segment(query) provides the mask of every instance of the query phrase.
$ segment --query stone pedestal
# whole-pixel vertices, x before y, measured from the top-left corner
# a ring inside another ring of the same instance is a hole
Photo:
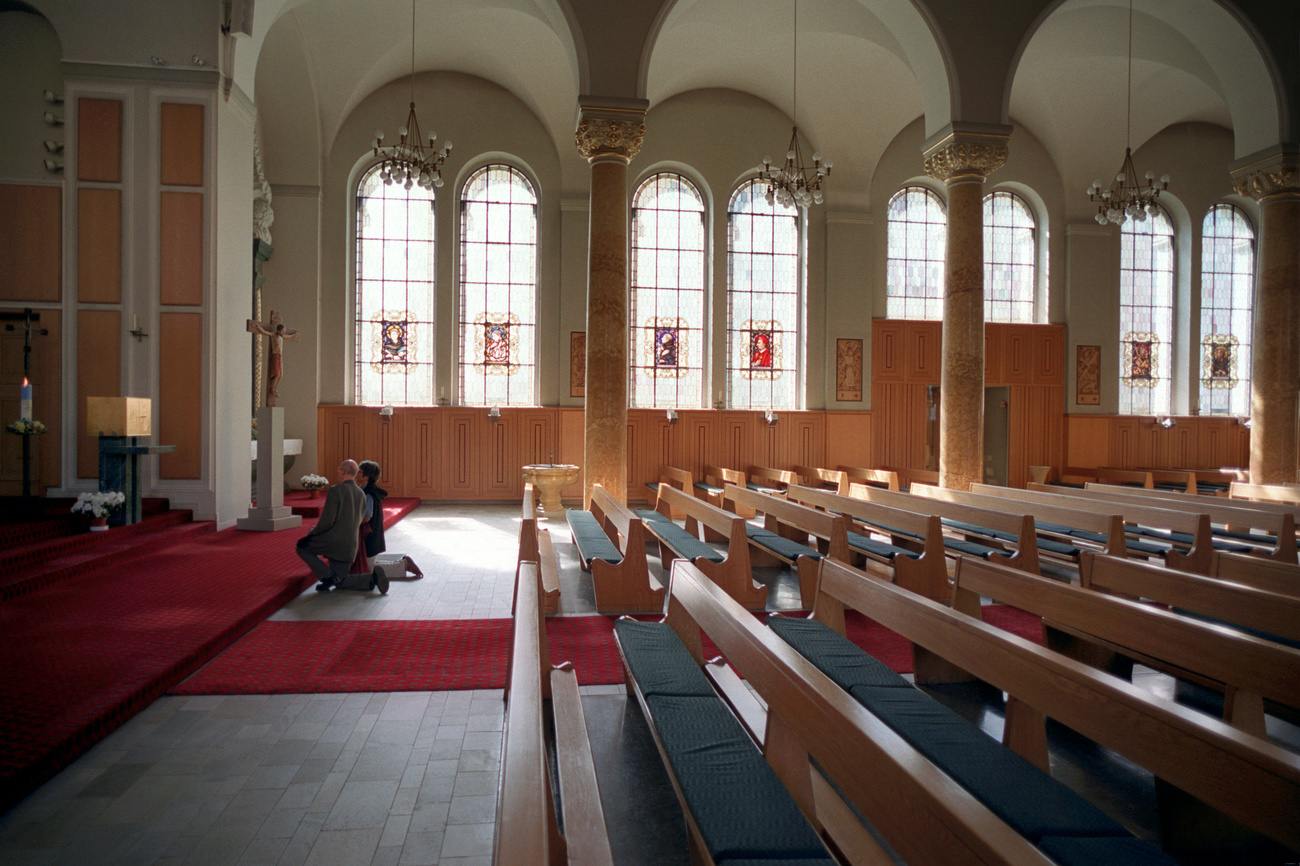
[[[581,469],[577,465],[567,464],[536,464],[523,467],[523,478],[526,483],[531,483],[540,493],[541,506],[548,517],[561,516],[564,510],[560,495],[562,489],[574,483],[580,477]]]
[[[302,526],[302,517],[292,513],[292,509],[283,504],[284,428],[284,408],[278,407],[261,407],[257,413],[258,432],[257,447],[257,476],[256,507],[250,508],[248,516],[237,520],[237,527],[244,530],[265,531],[278,531]]]

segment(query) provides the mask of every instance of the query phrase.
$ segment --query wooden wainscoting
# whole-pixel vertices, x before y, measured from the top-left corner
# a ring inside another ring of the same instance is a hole
[[[1107,415],[1070,415],[1065,418],[1069,446],[1067,465],[1084,468],[1100,467],[1158,469],[1218,469],[1222,467],[1248,467],[1250,431],[1232,417],[1176,416],[1174,427],[1164,428],[1149,416]]]

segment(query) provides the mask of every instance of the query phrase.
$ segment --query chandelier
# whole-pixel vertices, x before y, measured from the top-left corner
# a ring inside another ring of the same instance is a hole
[[[1133,4],[1129,1],[1128,42],[1128,59],[1126,153],[1121,169],[1109,188],[1103,189],[1100,181],[1095,181],[1088,189],[1089,200],[1098,204],[1098,212],[1095,218],[1100,225],[1111,223],[1121,226],[1130,218],[1140,222],[1145,220],[1149,214],[1154,216],[1160,211],[1155,202],[1161,192],[1167,189],[1169,177],[1166,173],[1157,182],[1153,171],[1146,171],[1145,184],[1140,183],[1131,155],[1131,104]]]
[[[807,208],[813,204],[821,204],[823,200],[822,182],[830,173],[833,163],[829,160],[822,160],[820,153],[813,153],[811,167],[805,163],[798,138],[797,122],[793,128],[790,142],[783,165],[775,165],[770,156],[764,157],[763,162],[758,168],[758,179],[768,184],[766,200],[769,205],[777,203],[785,207],[797,205]],[[794,0],[794,38],[792,86],[793,99],[792,116],[797,118],[797,0]]]
[[[435,147],[436,133],[429,132],[428,145],[424,144],[417,117],[414,98],[415,68],[415,0],[412,0],[411,49],[411,99],[408,117],[404,125],[399,128],[397,144],[383,146],[384,133],[381,129],[375,132],[374,155],[381,158],[380,175],[386,185],[396,182],[408,190],[417,185],[426,189],[443,186],[441,168],[452,148],[452,141],[446,140],[441,148]]]

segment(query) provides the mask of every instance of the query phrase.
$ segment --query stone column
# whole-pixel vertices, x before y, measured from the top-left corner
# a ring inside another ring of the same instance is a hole
[[[924,151],[926,174],[947,184],[948,209],[940,407],[939,485],[964,491],[983,479],[984,333],[984,268],[982,207],[984,178],[1006,161],[1008,135],[949,131]]]
[[[1297,416],[1300,405],[1300,145],[1285,145],[1233,163],[1231,171],[1236,192],[1260,202],[1259,248],[1251,364],[1252,381],[1250,459],[1251,482],[1264,484],[1297,481]]]
[[[591,164],[588,280],[584,438],[584,502],[589,502],[592,485],[598,483],[620,501],[626,501],[628,380],[629,210],[627,184],[628,165],[640,150],[644,135],[644,106],[630,107],[582,107],[576,132],[577,149]]]

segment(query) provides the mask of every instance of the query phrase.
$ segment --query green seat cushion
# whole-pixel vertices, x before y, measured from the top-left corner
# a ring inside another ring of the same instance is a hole
[[[920,554],[897,547],[886,542],[880,541],[855,532],[848,532],[847,537],[849,546],[856,550],[891,560],[896,556],[903,555],[914,559],[919,558]]]
[[[832,862],[819,838],[796,805],[793,798],[720,698],[657,695],[646,700],[656,731],[688,809],[714,862],[757,860]]]
[[[773,615],[766,619],[769,627],[845,691],[859,685],[912,688],[909,683],[885,664],[821,622],[801,617]]]
[[[1093,837],[1047,836],[1037,842],[1038,847],[1061,866],[1095,866],[1100,863],[1106,866],[1173,866],[1178,862],[1153,844],[1130,835]]]
[[[822,559],[822,554],[815,549],[786,538],[761,527],[747,524],[746,531],[748,537],[756,543],[783,558],[792,562],[796,560],[801,556],[807,556],[814,560]]]
[[[711,485],[704,482],[693,482],[694,488],[702,490],[710,494],[719,494],[723,492],[723,488]]]
[[[718,698],[703,671],[669,625],[621,618],[615,622],[614,629],[625,660],[643,695],[668,695]]]
[[[613,563],[621,562],[623,557],[617,546],[607,536],[594,515],[587,511],[571,509],[565,512],[575,543],[583,560],[589,562],[594,559],[600,559]]]
[[[693,562],[697,559],[703,558],[709,561],[719,563],[725,560],[726,554],[697,538],[659,512],[650,510],[639,510],[635,512],[651,531],[660,537],[680,556]]]

